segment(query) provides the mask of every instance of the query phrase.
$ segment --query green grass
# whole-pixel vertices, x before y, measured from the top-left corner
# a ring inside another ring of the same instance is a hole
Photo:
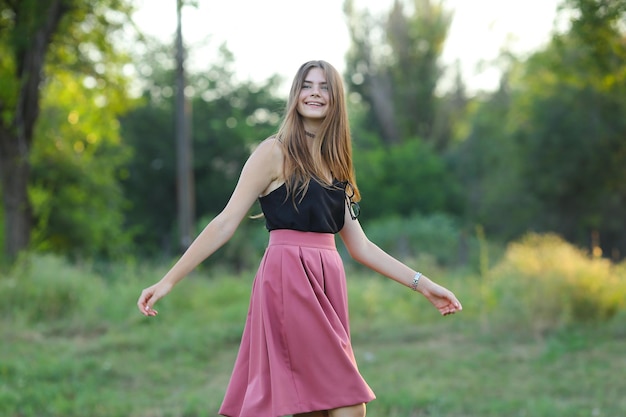
[[[160,313],[156,319],[143,318],[134,305],[141,289],[160,277],[166,268],[146,265],[112,265],[104,271],[89,265],[73,266],[57,258],[36,256],[0,280],[0,417],[187,417],[216,416],[233,364],[247,308],[252,272],[234,276],[203,268],[188,278],[158,305]],[[523,303],[514,303],[516,292],[524,289],[517,280],[508,287],[503,276],[482,276],[461,270],[443,270],[433,265],[428,274],[454,290],[464,303],[463,313],[443,318],[417,294],[389,280],[357,268],[348,269],[353,342],[360,369],[379,398],[368,405],[368,416],[379,417],[560,417],[623,417],[626,413],[625,308],[617,303],[610,318],[603,314],[592,320],[577,320],[574,314],[554,321],[547,309],[538,316],[522,314],[525,307],[554,300],[525,298]],[[623,266],[618,266],[606,280],[612,284],[613,293],[624,296]],[[539,333],[534,320],[551,323]],[[492,273],[508,269],[501,266]]]

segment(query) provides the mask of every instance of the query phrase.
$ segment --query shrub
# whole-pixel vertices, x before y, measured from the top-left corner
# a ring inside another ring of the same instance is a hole
[[[439,264],[443,266],[453,266],[470,263],[477,266],[478,248],[478,240],[459,227],[455,219],[445,214],[438,213],[430,215],[415,215],[408,217],[392,217],[368,222],[364,227],[370,239],[387,252],[401,259],[431,257]]]
[[[558,236],[551,234],[544,235],[528,234],[519,241],[511,244],[508,248],[501,263],[491,270],[489,276],[491,290],[496,293],[500,315],[508,316],[510,323],[520,322],[528,324],[535,333],[541,333],[569,324],[587,322],[607,321],[623,308],[626,295],[626,268],[622,265],[614,265],[607,259],[593,258],[583,251],[566,242]]]
[[[0,314],[11,317],[19,316],[30,322],[51,321],[66,318],[72,314],[80,311],[94,298],[93,294],[102,293],[102,283],[100,279],[76,267],[71,266],[60,257],[52,255],[27,256],[20,260],[5,279],[0,280]]]

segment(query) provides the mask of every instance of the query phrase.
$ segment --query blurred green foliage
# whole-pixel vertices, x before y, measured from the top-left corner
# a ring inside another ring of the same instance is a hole
[[[554,232],[578,246],[599,248],[607,258],[622,259],[626,254],[626,159],[626,121],[626,48],[623,24],[626,18],[626,3],[619,1],[608,4],[594,0],[563,1],[561,13],[571,26],[561,33],[555,33],[548,44],[525,60],[509,56],[508,73],[503,77],[499,91],[484,97],[470,106],[470,129],[467,139],[452,151],[453,168],[466,188],[467,217],[485,226],[486,234],[507,240],[517,238],[529,231]]]
[[[33,249],[68,255],[72,257],[101,257],[116,258],[128,253],[130,246],[130,233],[124,229],[124,212],[128,204],[119,181],[124,177],[123,165],[131,156],[131,149],[121,140],[118,114],[133,104],[128,98],[109,88],[104,84],[87,87],[85,77],[79,77],[59,70],[55,78],[47,85],[42,100],[43,109],[38,122],[33,149],[31,153],[32,177],[29,193],[37,222],[32,243]],[[102,105],[101,100],[106,100],[107,106]]]
[[[0,88],[0,159],[4,220],[4,253],[12,262],[23,249],[43,249],[76,256],[110,256],[122,247],[125,233],[120,231],[123,206],[116,169],[125,150],[119,146],[118,116],[132,104],[128,94],[129,79],[123,68],[132,61],[118,36],[128,26],[133,9],[132,2],[123,0],[63,1],[28,1],[16,2],[0,1]]]
[[[347,59],[349,71],[346,76],[357,179],[363,196],[361,222],[391,251],[406,239],[411,247],[398,253],[419,253],[418,246],[440,245],[434,261],[445,266],[459,261],[476,268],[475,230],[478,225],[491,245],[505,244],[531,231],[555,233],[577,246],[596,250],[609,259],[621,260],[626,252],[626,174],[624,156],[626,47],[623,42],[624,3],[619,1],[604,8],[595,0],[563,1],[560,17],[571,23],[525,60],[504,52],[499,65],[504,71],[498,91],[467,94],[460,78],[446,91],[435,93],[434,86],[443,74],[438,62],[450,17],[443,5],[421,1],[416,9],[396,5],[378,17],[359,12],[350,1],[345,3],[354,45]],[[177,253],[174,117],[174,62],[170,46],[144,39],[145,51],[132,57],[138,77],[132,81],[138,99],[128,100],[130,78],[114,70],[108,76],[120,83],[105,82],[93,74],[66,71],[59,58],[83,57],[68,43],[54,44],[53,75],[46,84],[31,157],[33,170],[29,191],[37,220],[32,239],[36,250],[60,253],[85,261],[137,256],[168,257]],[[277,91],[282,80],[274,76],[263,83],[236,80],[234,58],[225,45],[207,69],[188,74],[187,96],[191,105],[197,231],[225,206],[245,160],[257,143],[274,133],[280,121],[285,100]],[[256,221],[245,222],[239,233],[210,264],[241,271],[252,266],[264,239]],[[381,41],[388,54],[387,61],[369,37],[376,33],[386,34]],[[440,235],[423,232],[428,222],[441,226]],[[112,64],[127,62],[128,56],[120,52]],[[408,237],[395,239],[389,229]],[[456,255],[450,255],[452,247],[461,248]]]
[[[193,148],[193,171],[195,186],[195,211],[203,223],[198,231],[210,220],[209,213],[218,213],[227,203],[244,163],[255,145],[276,131],[284,103],[274,95],[279,79],[274,77],[261,86],[251,82],[235,83],[233,55],[223,47],[219,57],[206,72],[190,75],[189,83],[193,93],[189,97],[192,112],[191,129]],[[176,153],[174,127],[174,98],[171,87],[174,74],[171,68],[158,66],[159,62],[166,60],[168,51],[157,45],[154,50],[150,50],[138,66],[140,72],[149,68],[151,74],[143,87],[143,105],[128,113],[122,118],[121,127],[125,141],[134,151],[134,157],[124,166],[128,174],[122,181],[123,188],[132,205],[125,211],[126,227],[133,231],[133,238],[138,253],[151,256],[175,252],[179,249],[171,243],[176,241]]]
[[[497,258],[484,276],[463,268],[429,267],[429,275],[453,290],[464,304],[463,312],[443,319],[421,296],[393,282],[349,265],[347,270],[352,336],[359,367],[379,397],[368,406],[368,414],[402,417],[434,413],[442,417],[515,415],[519,413],[544,417],[555,415],[588,416],[594,409],[615,417],[625,408],[623,373],[626,369],[623,352],[626,287],[626,266],[594,258],[553,235],[531,235],[510,245],[505,255]],[[156,305],[160,315],[150,319],[140,316],[135,304],[141,288],[163,274],[169,265],[127,262],[103,265],[70,263],[56,255],[22,257],[0,280],[0,414],[9,417],[80,417],[86,412],[95,417],[215,416],[229,378],[245,318],[254,270],[230,275],[213,266],[196,271]],[[431,258],[426,252],[418,259],[406,259],[410,264]],[[493,293],[499,294],[497,303],[488,302]]]
[[[594,257],[566,242],[556,235],[545,235],[529,234],[519,241],[510,244],[501,262],[492,270],[488,276],[490,290],[494,292],[499,310],[506,306],[516,317],[510,316],[508,326],[522,326],[524,331],[531,331],[538,335],[574,324],[587,322],[596,323],[608,321],[626,307],[626,263],[614,264],[606,259]]]
[[[389,148],[382,144],[369,149],[356,149],[355,154],[355,167],[359,187],[363,196],[361,204],[364,219],[377,219],[388,217],[402,216],[406,217],[418,213],[424,214],[445,213],[458,216],[463,212],[462,195],[458,181],[452,174],[442,156],[433,150],[431,145],[416,138]]]

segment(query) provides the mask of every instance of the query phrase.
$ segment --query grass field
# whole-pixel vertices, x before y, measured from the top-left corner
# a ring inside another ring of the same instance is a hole
[[[348,269],[353,342],[360,368],[378,398],[367,406],[370,417],[560,417],[626,417],[626,317],[623,267],[611,266],[602,279],[607,291],[594,290],[592,300],[600,300],[595,304],[557,285],[574,303],[558,299],[552,292],[558,267],[551,269],[549,282],[537,290],[537,282],[521,282],[525,270],[511,257],[487,276],[464,270],[446,271],[433,267],[429,274],[454,290],[464,303],[463,313],[442,318],[422,297],[393,282],[354,267]],[[0,280],[0,417],[187,417],[216,416],[233,363],[247,308],[252,272],[234,276],[214,270],[198,270],[159,305],[160,315],[155,319],[146,319],[136,311],[135,302],[141,289],[162,274],[165,268],[137,265],[109,266],[105,271],[89,266],[72,266],[54,257],[35,257]],[[580,261],[575,271],[602,269],[591,261]],[[516,266],[515,282],[503,284],[503,274],[512,275],[511,265]],[[553,309],[539,307],[556,304]]]

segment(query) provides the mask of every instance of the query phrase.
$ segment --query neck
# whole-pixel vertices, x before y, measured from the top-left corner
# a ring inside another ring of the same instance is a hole
[[[304,119],[302,125],[304,129],[306,136],[310,138],[315,138],[320,130],[322,122],[318,120]]]

